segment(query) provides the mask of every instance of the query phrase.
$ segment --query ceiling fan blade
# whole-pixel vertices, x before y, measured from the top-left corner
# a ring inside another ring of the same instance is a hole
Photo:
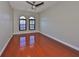
[[[42,2],[36,5],[35,6],[37,7],[44,4],[44,2]]]
[[[32,2],[26,1],[28,4],[33,5],[35,4],[30,3]]]

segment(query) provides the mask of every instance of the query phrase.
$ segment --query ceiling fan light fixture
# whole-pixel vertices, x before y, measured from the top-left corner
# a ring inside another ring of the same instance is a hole
[[[33,2],[27,1],[26,2],[31,5],[32,5],[32,9],[36,9],[35,8],[40,6],[44,4],[44,2],[43,2],[36,4],[36,1],[31,1]]]
[[[33,9],[37,8],[33,5],[32,8]]]

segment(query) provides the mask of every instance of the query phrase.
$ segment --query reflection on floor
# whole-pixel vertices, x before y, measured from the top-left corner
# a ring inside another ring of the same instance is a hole
[[[26,47],[26,37],[20,37],[20,48],[22,48]]]
[[[46,57],[53,56],[62,56],[60,57],[69,56],[79,56],[79,52],[62,44],[54,40],[39,33],[30,33],[30,34],[16,35],[13,36],[13,37],[6,48],[2,55],[2,56],[6,56],[9,57],[7,56],[11,57],[14,56],[12,57],[17,56],[18,58],[18,56],[22,57],[25,56],[29,56],[27,57],[32,56],[30,57],[35,56],[39,57],[40,55],[41,57],[45,56],[43,57],[48,56]]]
[[[35,37],[36,36],[32,35],[30,37],[30,47],[34,47],[33,46],[35,42]]]
[[[25,40],[27,40],[26,37],[22,36],[20,38],[20,47],[21,49],[25,47],[26,47],[26,45],[27,41]],[[30,47],[34,47],[33,46],[35,42],[35,36],[33,35],[31,35],[29,41]]]

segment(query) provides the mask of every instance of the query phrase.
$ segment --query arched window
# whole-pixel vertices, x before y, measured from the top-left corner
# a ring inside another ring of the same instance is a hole
[[[27,26],[26,22],[27,23],[25,16],[21,16],[19,20],[19,31],[25,31],[27,28],[26,24]]]
[[[29,20],[29,30],[35,30],[35,18],[34,17],[30,17]]]

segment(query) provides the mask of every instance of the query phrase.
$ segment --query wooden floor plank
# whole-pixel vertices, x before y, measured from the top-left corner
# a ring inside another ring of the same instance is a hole
[[[5,50],[2,54],[1,56],[4,57],[4,56],[7,57],[75,57],[79,56],[79,51],[77,51],[69,47],[54,40],[39,33],[29,33],[31,34],[26,34],[14,35],[13,37],[7,46]],[[22,42],[19,41],[23,40],[22,41]]]

